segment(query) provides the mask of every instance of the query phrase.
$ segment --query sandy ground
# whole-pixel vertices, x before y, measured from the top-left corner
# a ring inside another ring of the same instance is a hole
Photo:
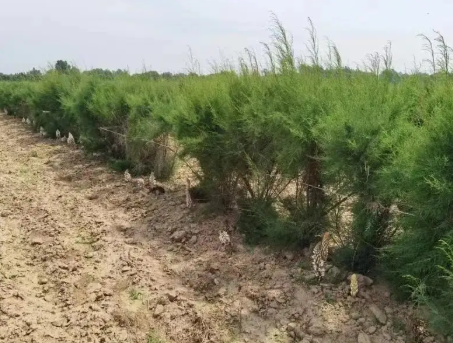
[[[241,244],[241,238],[236,232],[232,236],[236,250],[231,254],[223,250],[218,238],[219,229],[225,227],[224,218],[204,218],[199,204],[195,209],[186,209],[182,179],[164,185],[167,194],[157,196],[138,191],[119,174],[109,170],[100,158],[85,156],[81,150],[53,140],[41,138],[19,120],[0,115],[0,342],[120,342],[174,343],[211,342],[360,342],[411,342],[406,336],[403,319],[408,308],[394,305],[384,286],[374,285],[363,290],[360,297],[355,299],[348,296],[348,286],[345,281],[335,285],[310,282],[310,266],[303,254],[272,254],[261,248],[252,249]],[[427,342],[435,342],[434,338],[427,338]]]

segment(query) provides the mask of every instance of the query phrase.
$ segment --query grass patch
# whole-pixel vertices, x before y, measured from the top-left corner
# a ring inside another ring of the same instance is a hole
[[[147,335],[146,339],[146,343],[167,343],[161,338],[160,337],[156,331],[152,330]]]
[[[137,300],[141,299],[143,296],[143,294],[139,291],[135,289],[131,289],[130,291],[129,289],[129,298],[134,301]]]

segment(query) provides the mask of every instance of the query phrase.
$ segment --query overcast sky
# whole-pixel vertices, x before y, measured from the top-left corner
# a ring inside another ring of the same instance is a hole
[[[247,47],[261,54],[261,41],[269,42],[271,22],[270,11],[274,12],[293,36],[296,55],[300,56],[307,55],[305,44],[309,38],[305,28],[308,24],[307,17],[311,17],[317,30],[322,48],[326,45],[325,36],[335,42],[345,62],[353,66],[364,59],[367,53],[380,52],[388,40],[392,40],[395,68],[402,71],[412,69],[414,56],[420,62],[426,57],[421,49],[422,41],[415,36],[422,32],[433,38],[433,29],[440,31],[453,46],[453,0],[284,0],[44,0],[0,0],[0,72],[9,73],[45,67],[59,59],[70,61],[83,69],[93,68],[128,69],[132,72],[140,71],[145,65],[148,70],[179,72],[185,70],[189,63],[189,45],[204,71],[209,71],[209,61],[219,61],[223,58],[236,59]]]

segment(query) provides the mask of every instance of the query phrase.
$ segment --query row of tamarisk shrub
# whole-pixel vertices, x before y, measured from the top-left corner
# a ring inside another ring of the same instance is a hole
[[[390,281],[399,295],[413,298],[431,309],[431,322],[436,329],[447,334],[452,334],[453,310],[453,116],[453,80],[449,72],[449,55],[440,53],[448,47],[439,33],[435,45],[424,35],[425,48],[432,46],[431,74],[423,74],[416,69],[410,74],[397,73],[392,68],[391,44],[385,46],[382,54],[369,54],[363,70],[346,68],[334,43],[329,43],[327,58],[321,58],[315,29],[310,25],[310,57],[304,61],[296,60],[290,36],[276,19],[272,41],[264,47],[266,61],[260,64],[249,50],[234,68],[224,67],[209,75],[190,74],[172,78],[150,78],[143,74],[118,73],[108,77],[71,68],[50,70],[32,80],[0,81],[0,107],[6,109],[9,115],[32,119],[36,130],[42,126],[52,137],[58,128],[63,136],[70,132],[86,151],[103,151],[111,157],[112,165],[119,170],[129,169],[137,174],[153,172],[161,180],[169,178],[179,161],[191,159],[199,165],[193,170],[199,180],[198,188],[216,209],[228,209],[236,202],[240,210],[238,226],[250,244],[262,243],[297,249],[308,246],[327,230],[337,245],[333,258],[336,264],[361,273],[378,272]]]

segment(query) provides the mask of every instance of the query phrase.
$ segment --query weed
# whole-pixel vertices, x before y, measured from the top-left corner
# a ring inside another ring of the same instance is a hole
[[[149,332],[146,338],[146,343],[166,343],[160,337],[153,329],[151,332]]]
[[[325,292],[324,295],[324,299],[327,303],[332,304],[336,303],[336,299],[334,295],[330,292]]]
[[[139,291],[135,289],[131,289],[129,292],[129,298],[134,301],[139,299],[142,298],[143,294]]]

